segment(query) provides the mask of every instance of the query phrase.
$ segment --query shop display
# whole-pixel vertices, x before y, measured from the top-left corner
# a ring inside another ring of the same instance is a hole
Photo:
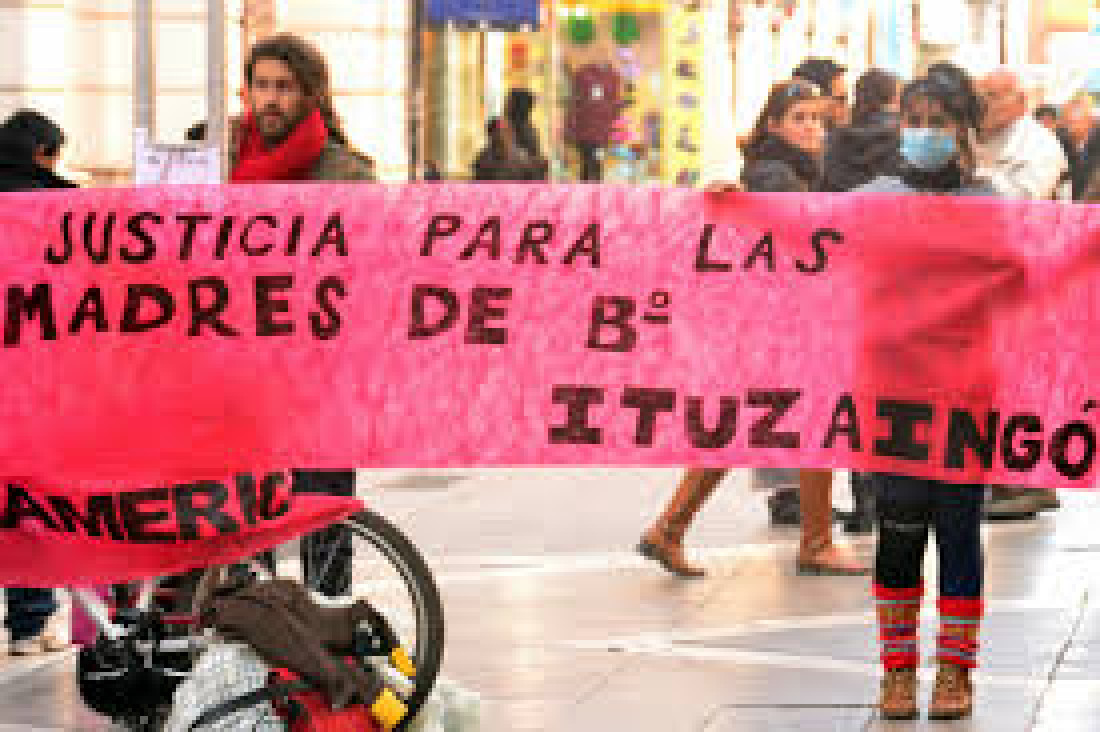
[[[624,47],[620,47],[617,52],[619,67],[624,77],[632,81],[636,81],[640,79],[642,72],[642,68],[633,49]]]
[[[638,41],[641,37],[638,17],[633,13],[622,12],[616,13],[612,16],[612,33],[615,40],[620,46],[628,46]]]
[[[447,172],[466,171],[484,140],[484,125],[511,89],[530,88],[536,100],[533,118],[554,181],[597,180],[636,183],[659,181],[692,186],[703,178],[703,168],[716,170],[738,157],[734,140],[750,128],[773,82],[783,77],[808,54],[835,58],[857,74],[866,68],[871,41],[890,66],[910,66],[913,52],[902,40],[913,27],[912,18],[894,17],[915,3],[953,2],[949,0],[732,0],[725,9],[697,0],[557,0],[539,3],[541,15],[537,31],[516,31],[500,37],[460,32],[433,45],[439,79],[425,84],[447,86],[452,91],[435,95],[450,102],[426,142],[429,158],[445,161]],[[458,41],[452,36],[475,36],[472,42]],[[706,116],[713,128],[703,127]]]
[[[490,27],[498,29],[511,30],[523,28],[536,28],[539,23],[539,0],[424,0],[423,10],[425,22],[435,26],[451,25],[466,28],[479,28]]]
[[[594,21],[591,15],[587,13],[573,13],[568,16],[566,23],[568,37],[570,42],[579,45],[586,45],[592,42],[595,36],[595,26]]]
[[[483,33],[442,32],[429,44],[437,73],[425,86],[446,86],[450,91],[435,96],[451,101],[437,130],[431,130],[426,142],[427,159],[444,161],[448,176],[465,177],[484,140],[486,119],[500,113],[499,105],[511,89],[530,89],[536,99],[532,120],[540,137],[552,179],[640,183],[662,181],[692,186],[699,181],[703,155],[704,56],[707,34],[702,3],[685,1],[604,3],[566,0],[542,4],[539,31],[516,31],[495,38]]]
[[[617,70],[608,61],[585,65],[572,75],[572,94],[567,112],[566,134],[568,142],[588,144],[605,147],[610,140],[612,126],[623,106],[623,80]]]
[[[571,85],[571,95],[566,112],[566,140],[577,148],[581,155],[582,165],[581,180],[597,181],[602,179],[602,152],[611,142],[612,128],[624,105],[622,94],[623,85],[621,75],[608,61],[585,65],[572,74]]]
[[[689,46],[698,44],[702,39],[699,22],[691,21],[687,23],[687,29],[679,40],[679,44],[682,46]]]
[[[701,102],[703,92],[701,45],[698,36],[702,21],[701,4],[696,2],[670,3],[664,17],[664,40],[663,51],[665,74],[665,123],[670,132],[665,141],[662,180],[681,186],[694,186],[700,182],[702,163],[703,120]]]

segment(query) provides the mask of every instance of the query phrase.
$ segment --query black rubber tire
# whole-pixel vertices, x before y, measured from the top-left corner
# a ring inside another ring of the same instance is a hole
[[[372,544],[389,562],[402,577],[412,598],[416,614],[416,632],[414,662],[417,671],[413,691],[405,700],[408,707],[408,714],[404,722],[396,728],[400,732],[412,721],[432,691],[442,663],[445,638],[444,612],[441,597],[430,569],[419,551],[405,535],[384,517],[367,509],[344,520],[344,524],[355,533]]]

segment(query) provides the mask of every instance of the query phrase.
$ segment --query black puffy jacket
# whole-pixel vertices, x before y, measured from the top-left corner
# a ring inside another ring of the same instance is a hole
[[[885,115],[876,115],[866,124],[836,129],[830,136],[824,159],[821,190],[833,192],[851,191],[881,176],[896,176],[904,165],[900,150],[900,131],[896,122]]]
[[[0,138],[0,192],[10,192],[40,189],[73,188],[77,186],[47,169],[36,164],[33,160],[33,151],[26,143],[20,140]]]
[[[803,192],[817,190],[820,180],[820,162],[817,157],[797,148],[778,137],[769,136],[744,150],[745,163],[741,178],[742,185],[749,192]]]

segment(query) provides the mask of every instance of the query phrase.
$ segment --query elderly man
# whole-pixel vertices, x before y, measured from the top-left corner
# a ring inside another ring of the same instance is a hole
[[[1068,161],[1057,136],[1031,115],[1028,94],[1019,75],[1010,70],[1003,69],[992,72],[980,80],[978,87],[986,105],[977,153],[978,175],[990,181],[1002,196],[1021,199],[1044,200],[1055,198],[1059,183],[1068,170]],[[1039,511],[1058,507],[1057,498],[1052,491],[1006,486],[994,486],[985,512],[988,519],[1015,519],[1034,518]]]
[[[977,174],[991,183],[1002,196],[1021,199],[1044,200],[1054,198],[1059,181],[1068,169],[1068,161],[1057,136],[1030,115],[1030,100],[1019,75],[1010,70],[1002,69],[989,74],[979,81],[979,90],[987,104],[977,151]]]

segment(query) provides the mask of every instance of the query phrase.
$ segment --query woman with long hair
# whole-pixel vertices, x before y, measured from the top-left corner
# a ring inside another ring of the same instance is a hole
[[[980,530],[984,492],[982,485],[963,485],[894,474],[872,473],[879,522],[873,588],[877,610],[884,676],[879,707],[884,718],[909,719],[917,717],[918,628],[923,591],[923,564],[930,531],[935,533],[937,542],[940,627],[937,646],[938,674],[928,713],[930,719],[957,719],[971,714],[973,693],[969,671],[976,665],[979,627],[983,612],[983,553]],[[857,191],[899,194],[993,196],[994,187],[974,177],[974,143],[982,114],[982,104],[967,74],[951,64],[937,64],[923,77],[905,86],[901,98],[901,151],[905,162],[897,175],[881,176]]]
[[[748,192],[803,192],[816,190],[820,182],[821,162],[825,141],[822,92],[813,84],[801,79],[779,83],[773,88],[752,132],[742,146],[745,163],[741,183]],[[802,533],[797,564],[800,573],[839,575],[865,574],[868,569],[846,550],[832,544],[831,472],[789,470],[769,473],[798,483]],[[728,471],[724,469],[689,469],[658,519],[643,535],[638,550],[642,555],[659,562],[669,571],[684,577],[699,577],[706,574],[703,569],[689,563],[684,556],[683,538],[693,519]]]
[[[797,186],[792,186],[788,192],[816,190],[820,183],[822,157],[825,145],[825,129],[823,115],[824,99],[818,86],[804,80],[797,79],[778,84],[773,88],[749,136],[742,144],[745,167],[742,173],[742,183],[749,192],[775,192],[775,188],[767,185],[761,186],[760,170],[774,170],[777,165],[785,167],[797,180]]]

